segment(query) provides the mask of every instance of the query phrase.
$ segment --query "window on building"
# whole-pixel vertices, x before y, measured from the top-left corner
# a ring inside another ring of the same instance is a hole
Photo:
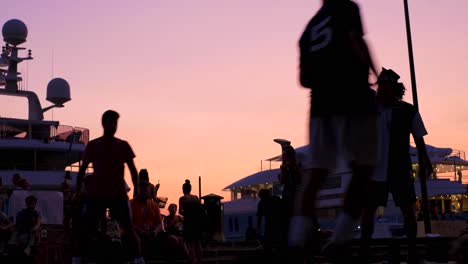
[[[228,221],[229,228],[229,232],[233,232],[233,222],[231,216]]]

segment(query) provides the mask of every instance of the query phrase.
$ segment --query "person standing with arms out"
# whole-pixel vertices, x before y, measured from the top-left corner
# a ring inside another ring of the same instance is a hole
[[[318,192],[322,186],[328,174],[339,166],[339,161],[346,161],[344,165],[352,168],[352,178],[344,199],[344,213],[339,217],[332,245],[343,245],[351,239],[352,231],[360,216],[365,192],[365,188],[375,163],[376,149],[376,125],[375,92],[368,86],[370,69],[374,75],[378,75],[365,41],[359,8],[352,0],[323,0],[323,4],[319,11],[309,22],[299,41],[300,53],[300,82],[303,87],[311,90],[311,101],[309,131],[309,157],[304,161],[301,185],[296,194],[293,215],[291,219],[288,242],[291,248],[304,248],[310,242],[315,214],[315,204]]]
[[[414,106],[402,100],[405,92],[405,86],[397,80],[401,77],[392,70],[383,68],[378,79],[377,97],[379,113],[378,123],[379,137],[379,161],[373,176],[367,204],[362,217],[361,242],[361,255],[364,260],[369,254],[369,244],[373,234],[375,218],[377,207],[387,205],[388,193],[392,193],[395,205],[399,207],[403,216],[406,234],[408,241],[408,263],[419,263],[416,247],[417,226],[415,209],[416,197],[412,172],[412,164],[409,152],[410,144],[410,135],[412,135],[418,152],[420,169],[423,177],[432,174],[433,170],[431,162],[427,154],[425,142],[423,137],[427,134],[422,118]]]
[[[78,173],[77,186],[77,191],[81,192],[84,176],[89,164],[93,163],[93,177],[88,186],[86,210],[84,218],[88,232],[96,232],[97,225],[100,221],[105,222],[106,214],[106,209],[109,209],[111,216],[121,224],[128,235],[130,240],[129,245],[135,257],[134,263],[139,264],[144,262],[141,252],[140,242],[136,234],[131,221],[126,188],[124,177],[125,163],[131,172],[132,181],[134,186],[134,198],[138,194],[139,180],[138,173],[133,160],[135,155],[129,144],[125,141],[115,137],[119,117],[118,113],[112,110],[107,110],[102,116],[103,136],[90,141],[86,147],[83,158],[83,162]]]

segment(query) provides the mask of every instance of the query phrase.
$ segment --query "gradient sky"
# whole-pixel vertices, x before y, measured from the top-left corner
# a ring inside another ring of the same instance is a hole
[[[229,199],[229,194],[220,190],[239,178],[260,171],[260,160],[277,155],[280,149],[271,139],[278,137],[290,139],[296,147],[305,144],[309,102],[307,90],[300,88],[297,81],[297,41],[305,25],[320,6],[321,0],[201,0],[89,1],[50,0],[32,1],[15,0],[1,3],[0,24],[12,18],[22,19],[29,28],[28,42],[24,46],[32,49],[35,60],[21,63],[19,69],[28,76],[27,89],[37,92],[44,106],[49,104],[45,101],[46,85],[52,76],[65,78],[71,84],[73,100],[62,109],[46,114],[47,119],[59,120],[64,124],[90,128],[92,139],[101,135],[100,116],[106,109],[113,109],[121,113],[117,136],[130,142],[137,156],[137,168],[148,168],[152,181],[161,183],[160,196],[169,196],[169,202],[177,203],[184,179],[190,179],[196,192],[198,175],[203,177],[202,194],[217,193]],[[429,133],[425,141],[436,146],[468,150],[468,144],[465,135],[468,130],[467,86],[468,54],[468,0],[411,0],[410,7],[420,110]],[[396,69],[408,89],[405,99],[412,103],[402,0],[359,0],[367,39],[377,65]],[[27,101],[0,98],[0,116],[27,117]]]

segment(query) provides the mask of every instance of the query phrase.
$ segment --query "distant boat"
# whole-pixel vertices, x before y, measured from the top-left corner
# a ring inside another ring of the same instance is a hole
[[[231,201],[224,202],[224,232],[227,240],[244,240],[246,231],[249,225],[256,229],[256,221],[257,205],[259,201],[258,192],[262,189],[270,189],[273,195],[281,196],[281,186],[278,179],[280,169],[268,169],[246,176],[222,189],[231,193]],[[427,144],[428,153],[439,174],[453,172],[457,178],[433,179],[427,181],[428,194],[431,207],[438,206],[441,216],[447,215],[447,220],[460,220],[468,218],[468,204],[467,185],[463,183],[461,172],[468,168],[468,161],[464,159],[464,152],[447,148],[438,148]],[[350,180],[350,172],[345,168],[338,168],[335,172],[331,173],[319,194],[317,202],[317,212],[322,229],[333,229],[335,224],[335,218],[341,212],[344,193]],[[387,206],[379,210],[379,220],[376,224],[374,237],[393,237],[400,236],[404,224],[399,209],[394,206],[391,194]],[[307,146],[295,148],[298,162],[303,161],[307,156]],[[411,146],[410,153],[413,163],[413,168],[417,170],[417,150]],[[416,177],[415,188],[419,202],[421,195],[419,182]],[[281,162],[281,154],[265,160],[269,162]],[[359,235],[359,226],[356,226],[356,235]]]

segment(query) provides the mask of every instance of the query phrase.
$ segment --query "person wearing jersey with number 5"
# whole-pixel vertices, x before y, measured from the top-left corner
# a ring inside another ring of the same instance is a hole
[[[290,223],[288,243],[291,248],[302,249],[309,244],[317,230],[313,230],[313,220],[316,215],[315,204],[318,192],[329,174],[340,168],[349,168],[352,172],[352,178],[345,195],[343,214],[338,218],[332,244],[343,246],[352,239],[352,232],[360,216],[368,183],[375,161],[377,149],[375,91],[369,87],[369,73],[378,76],[365,40],[359,8],[352,0],[323,0],[322,6],[306,27],[299,41],[300,53],[300,84],[305,88],[310,89],[311,101],[309,128],[309,154],[303,165],[301,184],[295,200],[293,216]]]

